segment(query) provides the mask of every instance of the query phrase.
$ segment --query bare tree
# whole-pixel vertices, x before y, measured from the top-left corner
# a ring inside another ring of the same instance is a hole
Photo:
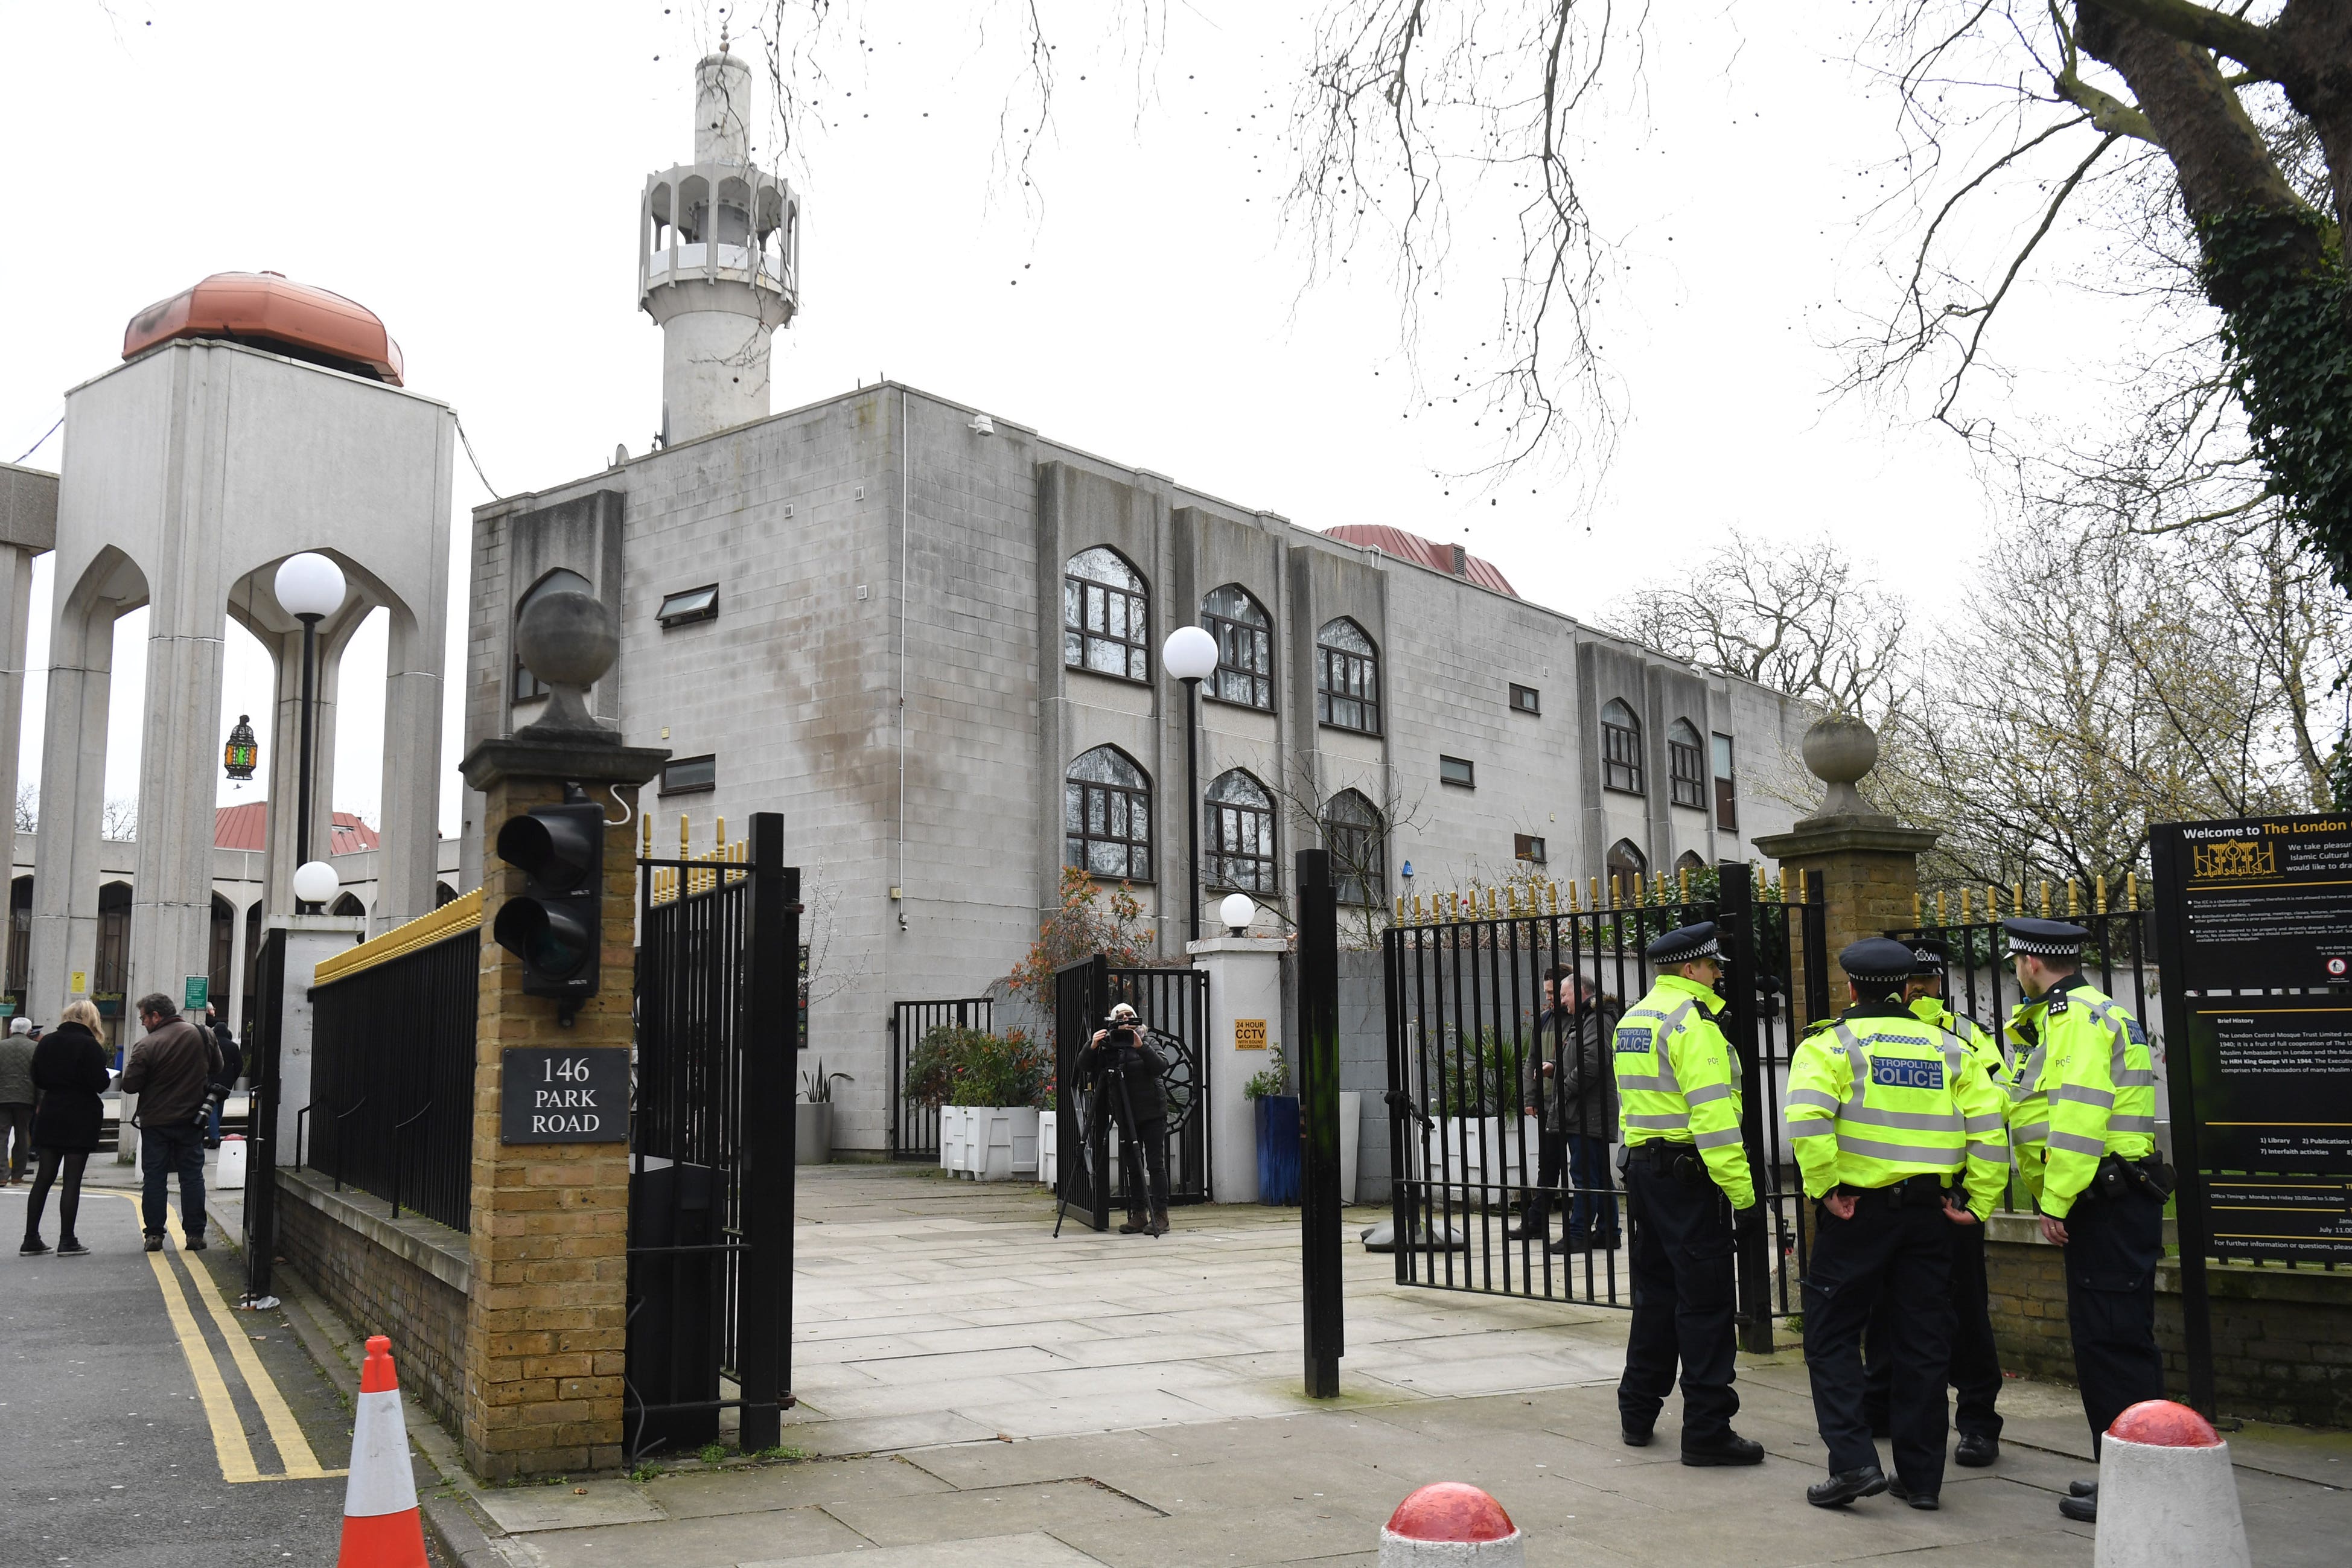
[[[138,826],[138,802],[125,797],[110,797],[105,801],[102,810],[101,837],[108,840],[121,842],[136,841]]]
[[[1318,844],[1330,853],[1333,879],[1340,889],[1339,935],[1342,946],[1359,949],[1376,948],[1390,921],[1390,878],[1395,875],[1394,848],[1398,834],[1423,825],[1425,799],[1423,794],[1404,795],[1391,768],[1380,767],[1361,777],[1329,784],[1319,775],[1316,758],[1303,752],[1271,787],[1295,845]],[[1292,924],[1288,909],[1282,900],[1261,903],[1285,928]],[[1370,810],[1370,822],[1357,820],[1353,803],[1348,803],[1335,815],[1334,803],[1350,795]]]
[[[1606,628],[1703,669],[1752,680],[1838,713],[1858,716],[1880,726],[1903,707],[1912,681],[1905,655],[1910,618],[1906,604],[1853,564],[1826,535],[1793,551],[1772,551],[1736,533],[1695,573],[1659,580],[1637,590],[1603,618]]]
[[[37,830],[38,803],[38,786],[30,782],[20,784],[16,799],[16,830],[19,832],[33,832]]]

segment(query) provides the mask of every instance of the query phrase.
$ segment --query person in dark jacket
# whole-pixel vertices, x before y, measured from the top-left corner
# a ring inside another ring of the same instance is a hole
[[[1565,1107],[1559,1075],[1574,1047],[1576,978],[1570,966],[1555,963],[1545,975],[1546,1009],[1538,1019],[1533,1043],[1521,1068],[1523,1114],[1537,1121],[1538,1147],[1537,1185],[1523,1191],[1520,1215],[1506,1226],[1507,1237],[1546,1242],[1548,1251],[1565,1249],[1549,1241],[1551,1208],[1565,1174]]]
[[[1617,1195],[1608,1154],[1617,1132],[1618,1109],[1612,1041],[1623,1006],[1617,998],[1601,992],[1592,980],[1574,978],[1576,1019],[1574,1059],[1561,1067],[1559,1086],[1566,1161],[1574,1198],[1563,1251],[1614,1250],[1622,1244]]]
[[[141,1095],[134,1117],[141,1132],[140,1159],[143,1175],[142,1213],[146,1251],[161,1251],[166,1229],[166,1192],[171,1174],[178,1173],[185,1250],[205,1249],[203,1171],[205,1117],[212,1082],[222,1068],[217,1044],[210,1032],[187,1023],[169,996],[152,993],[141,998],[136,1005],[146,1033],[133,1050],[121,1083],[123,1092]]]
[[[1118,1122],[1126,1154],[1123,1160],[1128,1218],[1120,1233],[1162,1236],[1170,1230],[1165,1098],[1160,1084],[1162,1064],[1145,1040],[1133,1006],[1122,1002],[1112,1008],[1108,1026],[1093,1034],[1087,1049],[1094,1054],[1097,1090]]]
[[[221,1058],[220,1072],[212,1084],[207,1115],[206,1149],[217,1149],[220,1145],[222,1115],[226,1098],[233,1091],[243,1067],[242,1053],[229,1026],[219,1018],[217,1009],[207,1006],[205,1025],[214,1036]]]
[[[104,1113],[102,1096],[111,1079],[101,1021],[93,1003],[79,999],[66,1005],[58,1026],[45,1035],[37,1048],[31,1071],[40,1097],[33,1123],[33,1137],[40,1156],[37,1173],[29,1199],[21,1256],[37,1256],[48,1251],[38,1233],[49,1191],[62,1171],[65,1183],[58,1195],[59,1237],[58,1257],[83,1257],[89,1250],[78,1240],[76,1227],[82,1179],[89,1153],[98,1147]]]
[[[19,1016],[10,1022],[6,1037],[0,1037],[0,1155],[5,1155],[5,1166],[0,1166],[0,1185],[12,1185],[23,1180],[31,1152],[30,1127],[37,1095],[29,1072],[35,1051],[29,1018]]]

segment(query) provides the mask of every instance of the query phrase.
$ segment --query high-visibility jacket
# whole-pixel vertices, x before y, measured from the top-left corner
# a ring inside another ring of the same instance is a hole
[[[1998,1039],[1979,1023],[1954,1013],[1945,999],[1931,994],[1914,999],[1907,1006],[1913,1016],[1958,1037],[1985,1069],[1990,1079],[2005,1092],[2011,1065]]]
[[[1739,1061],[1714,1018],[1726,1003],[1714,990],[1674,973],[1661,975],[1645,996],[1619,1018],[1612,1038],[1613,1068],[1620,1106],[1621,1141],[1631,1146],[1657,1142],[1692,1144],[1735,1209],[1747,1209],[1756,1202],[1754,1184],[1740,1132],[1741,1105]]]
[[[2095,1176],[2101,1159],[2110,1152],[2127,1160],[2141,1160],[2155,1150],[2154,1066],[2151,1047],[2142,1026],[2127,1010],[2075,974],[2062,981],[2043,996],[2019,1006],[2006,1032],[2021,1054],[2012,1079],[2010,1131],[2021,1173],[2043,1214],[2062,1219]]]
[[[1914,1016],[1891,1001],[1857,1005],[1810,1030],[1795,1052],[1789,1080],[1787,1128],[1810,1196],[1819,1199],[1839,1186],[1881,1189],[1918,1174],[1931,1174],[1963,1184],[1967,1205],[1981,1220],[1990,1215],[2008,1177],[2004,1099],[1980,1062],[1955,1035]]]

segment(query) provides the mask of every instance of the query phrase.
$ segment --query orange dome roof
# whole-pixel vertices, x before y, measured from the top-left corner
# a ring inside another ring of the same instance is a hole
[[[180,339],[221,338],[275,349],[299,359],[399,385],[403,384],[402,353],[378,317],[355,302],[324,289],[296,283],[277,273],[225,272],[210,276],[190,289],[141,310],[126,328],[122,354],[126,361],[163,343]]]

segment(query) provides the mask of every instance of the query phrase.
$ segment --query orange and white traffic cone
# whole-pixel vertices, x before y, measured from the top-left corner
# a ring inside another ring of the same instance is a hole
[[[367,1341],[348,1473],[343,1528],[337,1568],[428,1568],[394,1364],[387,1337],[373,1336]]]

